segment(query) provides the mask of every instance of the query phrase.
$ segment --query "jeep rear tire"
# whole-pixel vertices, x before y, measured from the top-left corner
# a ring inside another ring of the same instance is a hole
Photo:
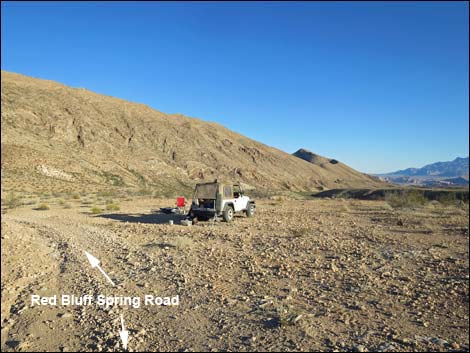
[[[247,217],[253,217],[255,210],[254,204],[253,203],[249,203],[247,207],[246,212]]]
[[[234,211],[232,207],[230,206],[225,206],[223,213],[223,218],[225,222],[231,222],[233,218],[234,214]]]

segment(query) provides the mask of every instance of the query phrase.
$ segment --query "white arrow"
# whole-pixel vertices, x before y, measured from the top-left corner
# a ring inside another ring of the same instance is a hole
[[[112,285],[113,286],[115,286],[114,282],[111,279],[104,271],[99,265],[100,263],[100,261],[95,257],[86,251],[84,251],[90,263],[92,268],[93,268],[97,267],[100,271]]]
[[[119,330],[120,338],[121,338],[124,349],[127,349],[128,337],[129,335],[127,330],[125,330],[123,317],[121,313],[120,317],[121,319],[122,330],[120,332]]]

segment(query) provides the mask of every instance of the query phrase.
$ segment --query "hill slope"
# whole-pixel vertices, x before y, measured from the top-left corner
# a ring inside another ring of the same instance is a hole
[[[378,178],[375,178],[371,176],[357,171],[335,159],[330,159],[319,155],[302,148],[291,155],[306,161],[327,171],[330,175],[334,175],[336,178],[334,181],[337,185],[342,183],[343,180],[347,180],[354,174],[358,179],[367,178],[369,182],[375,184],[378,182]]]
[[[306,162],[286,153],[250,139],[229,130],[218,124],[178,115],[162,113],[144,105],[94,93],[84,89],[77,89],[53,82],[2,71],[1,83],[2,101],[2,190],[16,189],[36,191],[100,190],[113,187],[150,188],[164,193],[169,190],[189,189],[197,181],[221,178],[240,181],[259,189],[305,191],[334,187],[367,187],[382,186],[381,182],[349,168],[340,174],[334,169]]]

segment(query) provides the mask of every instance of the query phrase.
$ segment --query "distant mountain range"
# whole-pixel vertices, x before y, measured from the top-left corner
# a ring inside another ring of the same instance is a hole
[[[383,180],[397,184],[432,186],[469,186],[469,157],[462,158],[458,157],[452,161],[431,163],[420,168],[408,168],[406,169],[384,174],[378,174],[377,176]]]

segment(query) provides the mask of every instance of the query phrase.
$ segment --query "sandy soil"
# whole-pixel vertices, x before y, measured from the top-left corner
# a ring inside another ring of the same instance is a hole
[[[121,313],[129,333],[129,350],[190,351],[243,351],[342,350],[365,351],[452,351],[469,349],[469,243],[468,210],[434,204],[413,210],[395,210],[382,201],[313,200],[309,201],[260,201],[255,218],[237,217],[231,224],[202,222],[191,227],[179,226],[177,216],[160,215],[157,208],[172,205],[174,200],[144,199],[122,202],[120,211],[94,215],[89,208],[75,201],[69,209],[53,204],[50,210],[38,211],[27,205],[2,214],[1,279],[2,295],[1,318],[1,351],[123,351],[119,337]],[[179,295],[181,305],[132,308],[127,305],[105,309],[97,306],[31,306],[31,295],[101,294],[112,296]],[[95,255],[117,286],[113,288],[98,270],[91,268],[84,254],[85,250]],[[174,225],[167,224],[171,216],[175,221]]]

